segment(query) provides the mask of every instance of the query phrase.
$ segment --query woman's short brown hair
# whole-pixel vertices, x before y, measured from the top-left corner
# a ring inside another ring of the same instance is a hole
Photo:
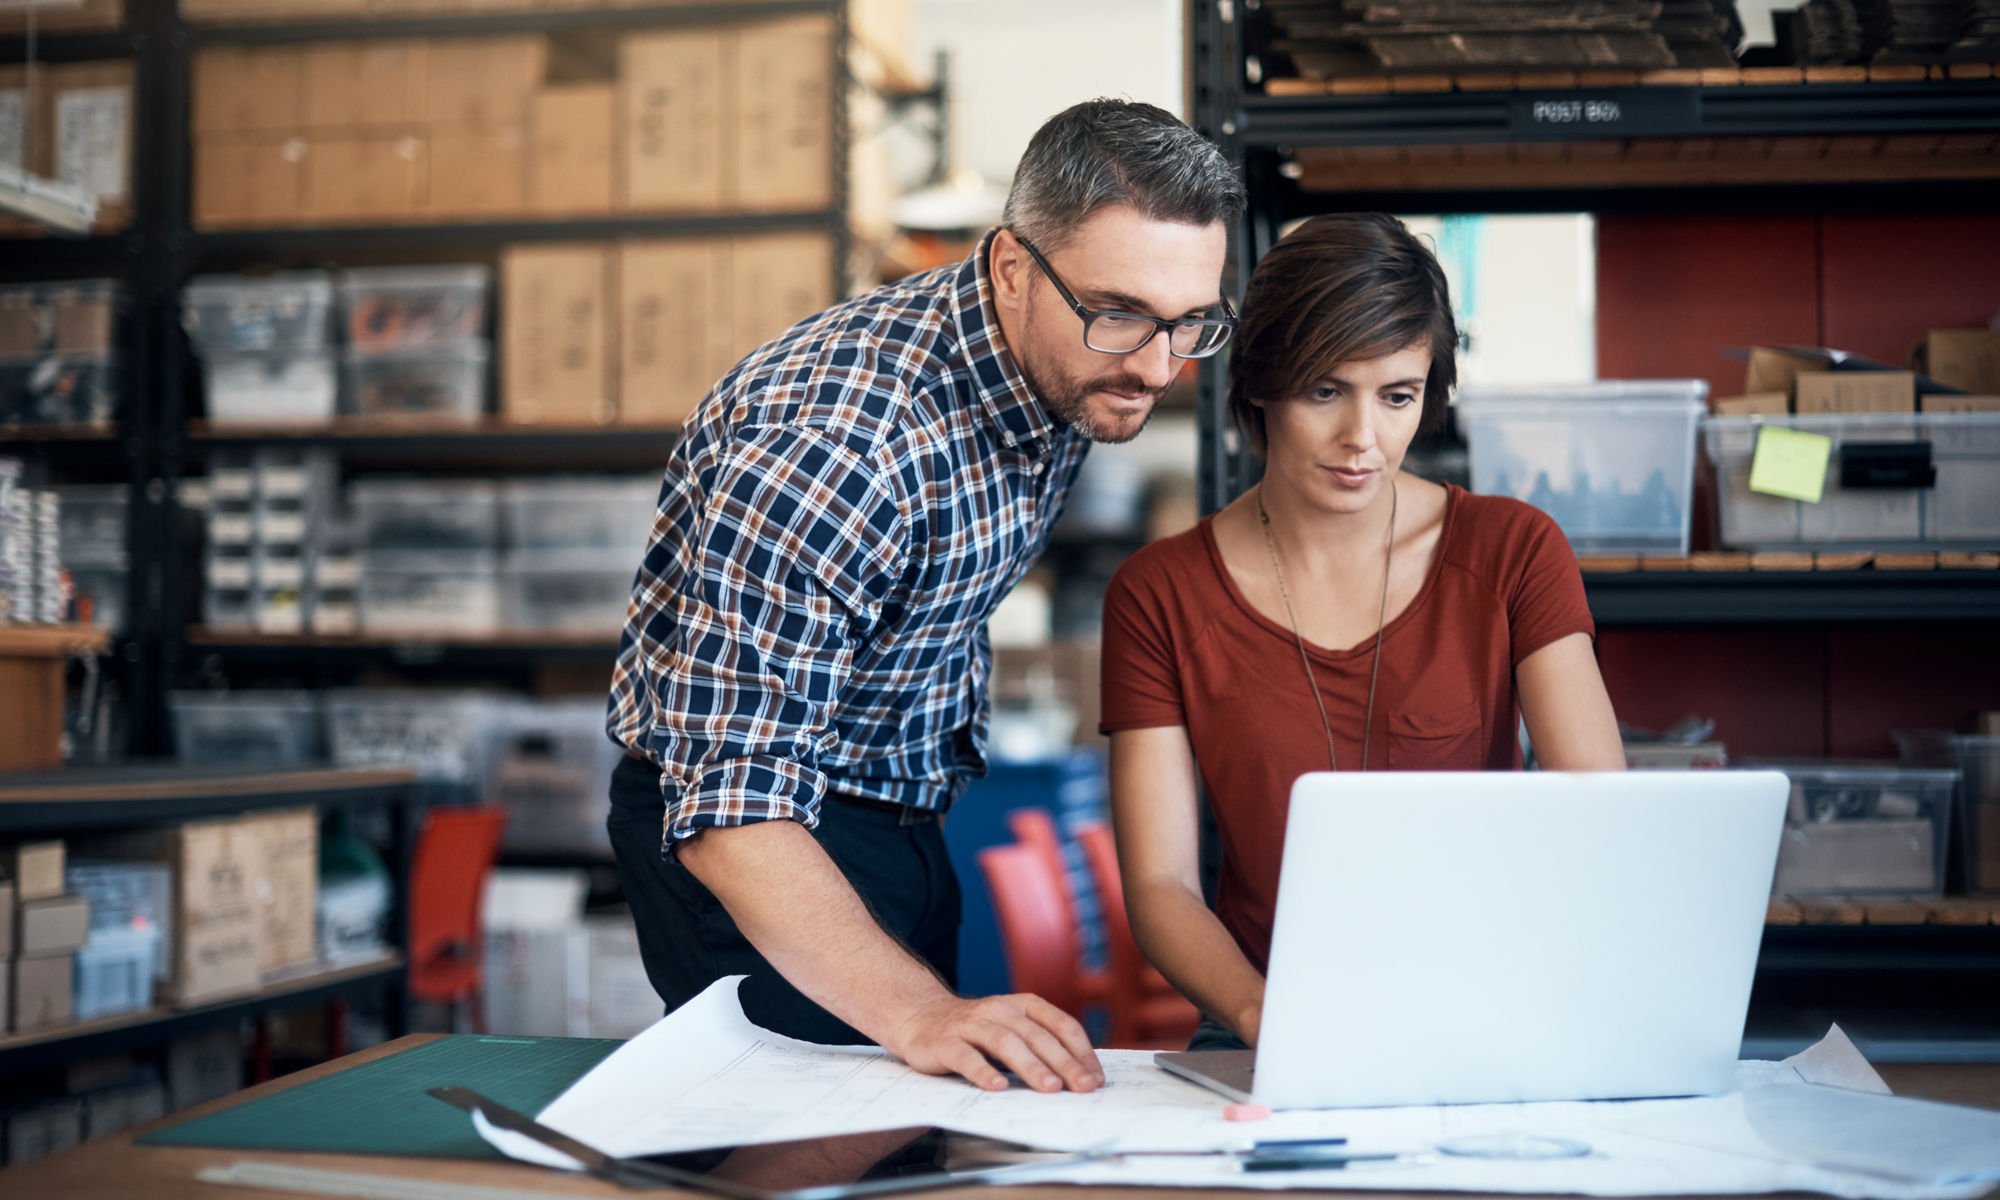
[[[1442,425],[1456,375],[1455,354],[1459,339],[1445,276],[1434,255],[1399,219],[1383,214],[1345,214],[1313,217],[1288,234],[1257,263],[1248,284],[1229,363],[1228,411],[1258,457],[1265,453],[1265,414],[1252,400],[1276,401],[1293,397],[1346,362],[1376,358],[1422,343],[1433,355],[1423,395],[1420,432],[1431,433]]]

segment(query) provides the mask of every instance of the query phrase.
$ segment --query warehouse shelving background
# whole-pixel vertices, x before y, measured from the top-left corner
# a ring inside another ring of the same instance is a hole
[[[216,24],[188,21],[171,0],[127,0],[124,27],[116,32],[42,32],[32,40],[33,56],[44,63],[128,58],[135,65],[130,227],[82,238],[35,236],[0,238],[0,282],[111,276],[125,283],[128,301],[117,343],[125,363],[120,414],[112,428],[0,428],[0,452],[21,456],[60,481],[128,483],[129,615],[116,651],[128,701],[127,751],[138,756],[171,752],[165,694],[195,674],[235,669],[333,682],[367,664],[416,666],[431,675],[530,680],[544,661],[560,669],[609,668],[615,636],[508,635],[463,640],[278,637],[202,631],[192,610],[197,563],[179,498],[213,452],[267,445],[320,445],[335,448],[346,474],[431,472],[498,475],[659,470],[676,440],[673,428],[654,426],[550,427],[383,427],[343,421],[315,430],[220,427],[192,418],[193,366],[180,326],[179,290],[194,274],[250,268],[492,259],[509,244],[794,232],[826,233],[833,243],[831,295],[844,295],[849,254],[846,6],[839,0],[750,0],[728,3]],[[832,20],[830,205],[793,212],[622,213],[584,218],[456,221],[239,230],[197,230],[191,215],[194,163],[191,124],[194,56],[203,49],[387,38],[434,38],[727,26],[808,14]],[[28,58],[29,38],[0,35],[0,63]],[[487,395],[497,395],[498,361],[489,366]]]

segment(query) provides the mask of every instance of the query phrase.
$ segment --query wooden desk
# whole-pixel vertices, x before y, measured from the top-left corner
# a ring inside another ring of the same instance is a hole
[[[297,1200],[297,1194],[198,1182],[194,1176],[203,1169],[248,1160],[380,1175],[547,1192],[553,1196],[628,1198],[636,1194],[599,1181],[514,1163],[134,1145],[134,1135],[217,1110],[433,1040],[438,1034],[413,1035],[253,1088],[123,1134],[93,1141],[44,1159],[0,1171],[0,1195],[77,1200],[247,1200]],[[2000,1109],[2000,1064],[1890,1065],[1879,1070],[1899,1094]],[[1074,1187],[1013,1187],[987,1194],[1011,1200],[1076,1200],[1087,1193]],[[1250,1193],[1174,1189],[1169,1200],[1241,1200]],[[1411,1194],[1370,1191],[1343,1195],[1386,1197]],[[1446,1193],[1438,1200],[1464,1200],[1468,1193]]]

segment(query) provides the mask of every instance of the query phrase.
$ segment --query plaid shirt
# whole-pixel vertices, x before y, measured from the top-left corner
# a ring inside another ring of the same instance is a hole
[[[969,259],[862,295],[804,321],[737,364],[704,399],[673,453],[627,620],[611,690],[608,732],[661,767],[668,845],[703,828],[788,818],[813,826],[828,794],[944,811],[984,768],[991,658],[987,617],[1043,551],[1088,442],[1049,419],[1001,342],[987,273],[987,237]]]

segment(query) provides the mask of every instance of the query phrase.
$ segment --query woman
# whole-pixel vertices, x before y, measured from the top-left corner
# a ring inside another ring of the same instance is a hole
[[[1594,629],[1573,555],[1555,523],[1528,504],[1433,484],[1399,470],[1414,437],[1442,423],[1455,375],[1456,331],[1444,276],[1430,252],[1394,217],[1365,215],[1313,218],[1269,251],[1250,278],[1230,368],[1229,412],[1266,468],[1261,483],[1187,533],[1148,545],[1114,576],[1104,607],[1103,729],[1111,738],[1111,794],[1126,896],[1135,935],[1149,957],[1208,1017],[1190,1048],[1250,1047],[1257,1039],[1287,804],[1293,781],[1308,770],[1518,770],[1517,701],[1542,767],[1573,770],[1623,769],[1621,742],[1593,652]],[[1197,769],[1211,799],[1223,851],[1215,910],[1204,905],[1198,871]]]

